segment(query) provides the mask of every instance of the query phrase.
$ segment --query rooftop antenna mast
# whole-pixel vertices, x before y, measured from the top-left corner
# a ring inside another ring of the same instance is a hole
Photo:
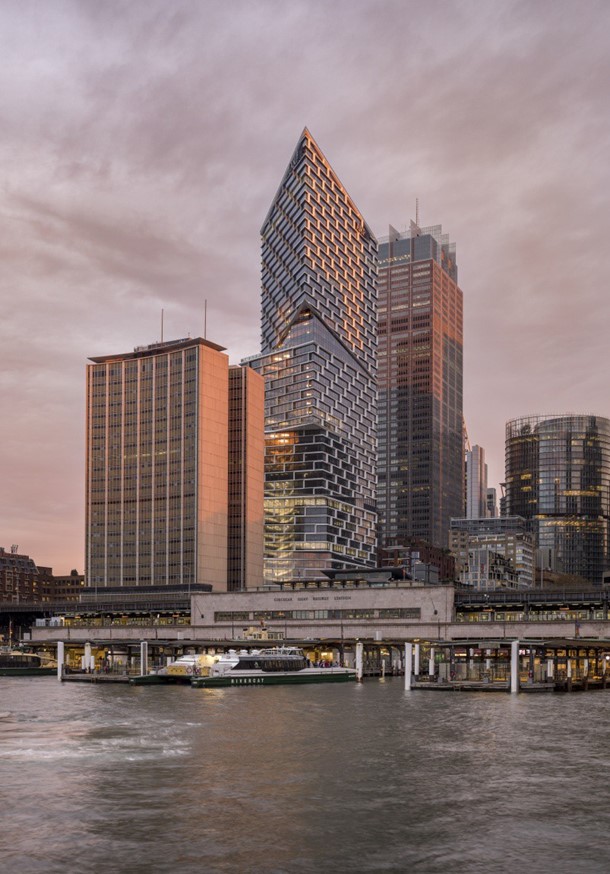
[[[204,340],[207,339],[207,299],[205,299],[204,302]]]
[[[161,344],[163,343],[164,339],[164,310],[162,307],[161,312]]]
[[[415,223],[419,228],[419,200],[420,199],[416,198],[415,219]]]

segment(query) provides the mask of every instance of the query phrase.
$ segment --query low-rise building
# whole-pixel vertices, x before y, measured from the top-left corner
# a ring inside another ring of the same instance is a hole
[[[501,581],[502,587],[532,588],[534,579],[534,546],[532,534],[527,530],[527,522],[520,516],[506,516],[483,519],[452,519],[450,535],[451,548],[456,560],[456,570],[460,581],[467,585],[485,589],[494,588],[494,581]],[[495,559],[490,562],[480,550],[486,550],[504,557],[510,564],[510,568],[506,565],[506,575],[502,576],[501,567],[502,563]],[[489,576],[492,564],[496,576]],[[512,579],[516,573],[516,582]]]

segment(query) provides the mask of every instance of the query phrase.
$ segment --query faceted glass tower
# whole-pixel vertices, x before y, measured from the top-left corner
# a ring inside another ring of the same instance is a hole
[[[265,577],[268,582],[320,577],[324,570],[374,565],[376,540],[375,490],[376,484],[376,240],[309,132],[304,130],[262,228],[262,353],[247,362],[265,377],[266,454],[265,471]]]
[[[547,415],[526,417],[510,420],[506,426],[506,492],[508,513],[521,515],[529,521],[545,566],[560,572],[580,576],[596,585],[601,585],[603,572],[610,567],[610,419],[592,415]]]
[[[447,547],[451,517],[463,517],[464,499],[463,389],[463,308],[462,293],[458,286],[455,247],[439,226],[421,229],[412,222],[410,231],[402,235],[390,227],[390,234],[379,245],[379,370],[378,374],[379,418],[378,508],[380,519],[380,545],[383,549],[404,546],[413,541],[424,540],[438,547]]]

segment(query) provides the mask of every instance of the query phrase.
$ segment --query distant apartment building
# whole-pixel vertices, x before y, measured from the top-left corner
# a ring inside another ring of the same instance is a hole
[[[379,255],[378,478],[378,496],[380,548],[405,545],[414,540],[424,540],[437,547],[448,546],[450,519],[464,514],[463,349],[463,308],[462,293],[458,286],[455,247],[439,226],[422,229],[412,221],[409,232],[401,233],[390,227],[389,236],[380,240]]]
[[[23,602],[41,602],[43,598],[41,577],[45,576],[39,570],[34,560],[28,556],[17,553],[17,547],[13,547],[7,552],[5,548],[0,547],[0,601],[17,604]]]
[[[262,585],[261,551],[263,426],[262,382],[257,375],[229,377],[229,364],[223,348],[199,337],[137,347],[132,353],[94,357],[87,369],[86,571],[88,587],[138,587],[207,584],[221,591]]]
[[[52,568],[39,565],[30,556],[18,553],[15,546],[8,551],[0,546],[0,602],[15,604],[28,603],[47,603],[52,604],[69,601],[78,601],[84,577],[73,570],[69,576],[54,575]]]
[[[506,499],[507,513],[520,515],[528,521],[543,563],[553,571],[581,577],[593,584],[601,586],[604,572],[610,567],[610,420],[599,416],[567,414],[527,416],[509,421],[506,426]]]
[[[432,584],[440,582],[454,582],[456,578],[456,561],[454,556],[448,549],[434,546],[423,540],[413,540],[408,546],[383,549],[379,559],[383,568],[394,567],[403,569],[405,577]]]
[[[466,518],[473,519],[478,519],[487,517],[488,468],[485,459],[485,453],[482,447],[475,445],[471,449],[466,451],[465,456],[466,484]]]
[[[52,594],[53,600],[64,603],[75,602],[80,602],[82,592],[84,585],[84,574],[79,574],[77,570],[72,570],[70,574],[60,575],[53,575],[52,580],[53,589]]]
[[[308,130],[303,131],[262,227],[262,352],[246,362],[265,378],[266,461],[265,466],[265,582],[319,577],[327,570],[376,565],[376,289],[377,243],[366,222]]]
[[[486,511],[485,516],[489,518],[493,518],[499,515],[498,511],[497,492],[495,488],[488,487],[486,491]]]
[[[517,573],[510,559],[501,552],[497,552],[487,545],[481,545],[470,548],[468,554],[468,562],[463,568],[460,574],[460,582],[465,586],[478,591],[505,589],[515,589],[520,588]]]
[[[493,588],[496,583],[507,587],[530,588],[534,585],[534,541],[532,535],[528,530],[526,520],[521,517],[498,517],[479,519],[453,519],[451,523],[451,550],[455,558],[458,577],[464,584],[479,588]],[[505,557],[506,562],[501,562],[492,557],[491,553]],[[485,576],[486,570],[488,574],[487,580]]]

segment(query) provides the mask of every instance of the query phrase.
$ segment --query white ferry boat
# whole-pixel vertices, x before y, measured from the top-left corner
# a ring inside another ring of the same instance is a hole
[[[296,647],[283,646],[259,650],[245,651],[230,650],[222,656],[210,667],[208,675],[192,678],[191,685],[198,688],[292,684],[332,682],[344,682],[357,679],[355,669],[339,667],[312,667],[302,650]]]
[[[185,654],[179,657],[169,664],[153,673],[130,678],[130,684],[135,685],[178,684],[190,684],[192,679],[197,676],[207,674],[211,666],[219,657],[204,653],[198,654]]]

